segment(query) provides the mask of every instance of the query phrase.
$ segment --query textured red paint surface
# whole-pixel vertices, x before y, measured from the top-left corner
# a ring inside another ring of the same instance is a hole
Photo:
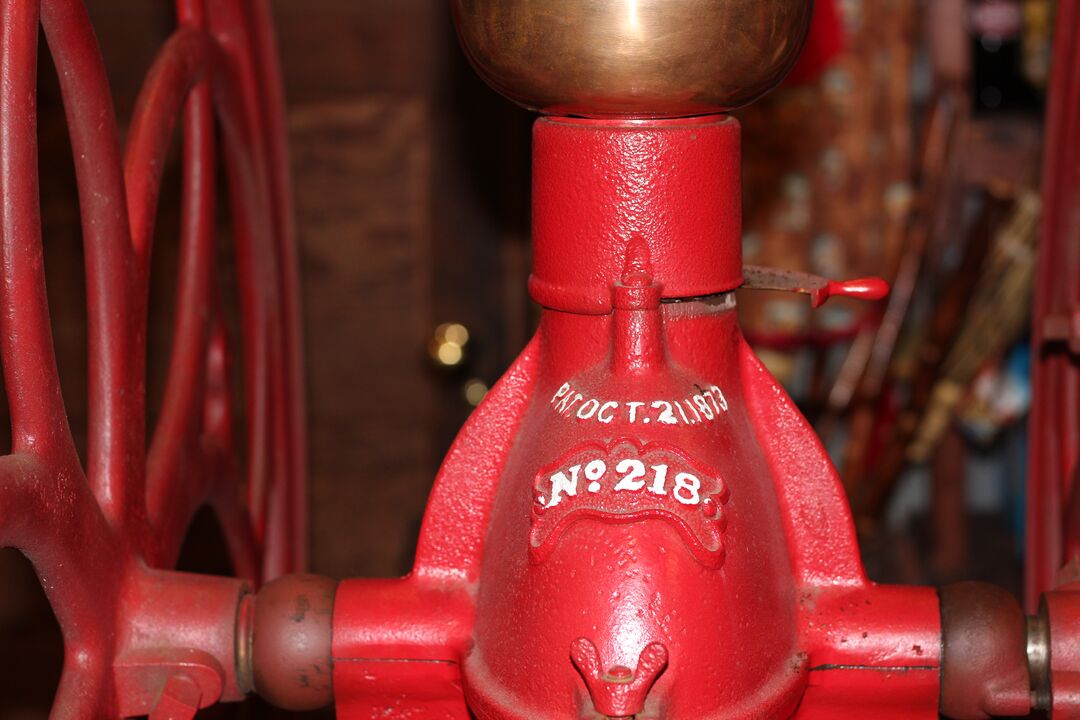
[[[603,314],[611,310],[610,284],[621,274],[627,243],[636,235],[648,242],[656,279],[667,298],[703,296],[736,288],[741,284],[741,216],[739,126],[735,119],[712,116],[682,120],[614,122],[549,118],[539,120],[534,127],[533,216],[534,266],[529,290],[536,301],[546,307],[574,312]]]
[[[733,119],[698,118],[667,121],[540,120],[535,136],[533,297],[546,308],[537,336],[464,428],[435,481],[412,575],[399,580],[350,580],[339,585],[334,614],[334,687],[339,717],[539,719],[618,714],[646,718],[936,718],[942,653],[938,601],[933,589],[874,586],[863,574],[850,514],[835,472],[812,430],[744,342],[729,292],[741,283],[738,126]],[[39,14],[61,74],[82,198],[89,289],[91,436],[85,472],[73,447],[56,376],[42,276],[33,115],[39,4],[0,0],[0,80],[11,91],[0,104],[0,262],[0,348],[13,425],[13,454],[0,459],[0,543],[18,547],[34,562],[64,633],[67,658],[54,718],[188,715],[198,707],[245,696],[236,624],[248,581],[169,573],[186,523],[201,503],[212,503],[222,516],[237,570],[252,581],[296,567],[303,554],[303,446],[293,263],[279,97],[264,5],[181,3],[182,24],[150,75],[122,160],[100,59],[84,12],[77,0],[45,0]],[[148,453],[144,432],[145,285],[161,159],[188,94],[184,263],[170,388]],[[236,493],[227,350],[212,298],[212,106],[221,120],[238,246],[249,437],[246,505]],[[1036,422],[1055,426],[1033,455],[1033,516],[1049,529],[1032,542],[1033,588],[1049,587],[1064,544],[1059,514],[1076,462],[1076,403],[1075,367],[1060,356],[1039,369]],[[1074,217],[1060,211],[1076,186],[1076,163],[1048,163],[1048,242],[1037,318],[1072,311],[1076,279],[1050,270],[1076,265]],[[1080,612],[1073,585],[1047,595],[1053,709],[1067,715],[1080,706]],[[1051,113],[1051,137],[1061,144],[1069,106]]]
[[[731,297],[715,294],[739,284],[736,126],[730,121],[624,123],[540,120],[536,134],[536,270],[530,290],[546,309],[534,341],[465,427],[441,471],[430,500],[414,574],[402,580],[343,582],[335,608],[335,685],[339,718],[362,718],[386,711],[405,717],[475,717],[488,720],[588,717],[592,707],[609,707],[651,718],[844,717],[858,711],[876,717],[937,717],[940,639],[937,597],[932,589],[875,587],[863,575],[849,511],[834,469],[813,432],[743,340]],[[676,464],[690,475],[722,480],[724,555],[709,557],[667,516],[640,510],[653,505],[679,517],[705,512],[704,500],[721,486],[681,477],[680,502],[674,501]],[[629,451],[612,451],[620,443],[666,450],[642,463],[644,475],[627,476]],[[536,535],[547,513],[561,513],[568,510],[556,533]],[[539,495],[550,505],[557,493],[560,502],[537,513]],[[632,679],[643,661],[650,677]]]

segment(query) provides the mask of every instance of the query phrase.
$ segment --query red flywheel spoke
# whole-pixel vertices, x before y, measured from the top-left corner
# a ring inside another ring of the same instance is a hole
[[[105,71],[85,9],[79,0],[0,0],[0,195],[0,349],[12,423],[12,455],[0,459],[0,545],[18,548],[32,561],[53,606],[65,640],[65,670],[52,716],[78,718],[172,712],[189,713],[217,701],[243,698],[251,679],[237,676],[236,626],[254,582],[302,567],[303,541],[305,443],[302,431],[296,265],[283,132],[282,105],[268,13],[262,2],[216,1],[208,15],[200,0],[179,0],[180,29],[166,42],[146,79],[122,154]],[[37,175],[36,68],[39,22],[57,67],[76,164],[86,261],[89,340],[89,428],[85,473],[75,450],[60,389],[45,290]],[[150,262],[162,171],[178,119],[184,132],[181,244],[173,342],[162,409],[146,446],[146,347]],[[242,388],[234,388],[223,300],[215,279],[215,119],[220,123],[237,257]],[[202,505],[215,509],[236,571],[243,580],[171,574],[191,519]],[[237,392],[243,396],[244,452],[237,457]]]

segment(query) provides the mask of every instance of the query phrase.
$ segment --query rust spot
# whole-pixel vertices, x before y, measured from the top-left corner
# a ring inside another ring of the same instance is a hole
[[[933,665],[884,666],[875,666],[851,664],[824,664],[810,668],[811,672],[831,671],[836,670],[858,671],[881,672],[889,673],[917,671],[930,671],[939,670],[939,666]]]
[[[804,670],[808,660],[808,654],[805,652],[798,652],[792,659],[791,666],[790,668],[793,675],[800,675]]]
[[[295,623],[301,623],[312,606],[306,595],[299,595],[296,599],[296,611],[289,618]]]

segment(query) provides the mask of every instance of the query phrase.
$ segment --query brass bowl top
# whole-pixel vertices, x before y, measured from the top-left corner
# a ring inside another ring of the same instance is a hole
[[[550,114],[595,117],[675,117],[724,112],[750,103],[778,85],[794,63],[806,39],[814,0],[450,0],[461,44],[480,75],[500,93],[528,108]]]

